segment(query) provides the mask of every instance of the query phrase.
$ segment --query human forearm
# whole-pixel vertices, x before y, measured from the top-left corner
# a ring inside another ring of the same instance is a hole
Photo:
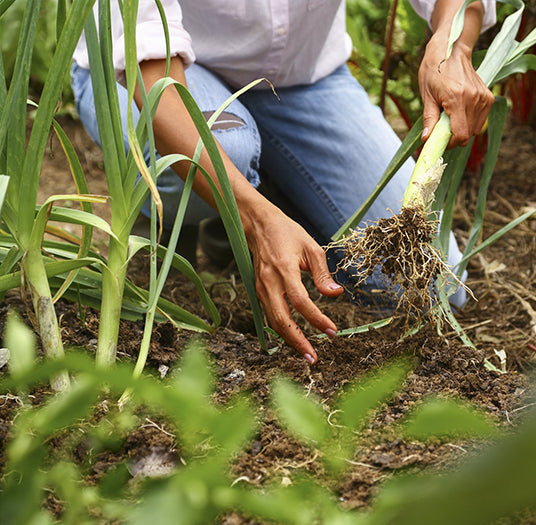
[[[154,117],[153,124],[156,145],[159,152],[164,155],[178,152],[192,158],[199,139],[199,134],[188,112],[176,90],[169,86],[163,94]],[[265,216],[273,211],[273,205],[254,189],[233,164],[223,149],[217,144],[242,218],[247,235],[251,231],[259,216]],[[149,90],[155,82],[164,77],[165,73],[165,60],[152,60],[140,63],[140,66],[146,90]],[[194,180],[194,191],[215,209],[216,204],[209,184],[203,175],[198,172]],[[169,75],[184,86],[187,84],[181,60],[176,56],[171,62]],[[212,163],[205,148],[199,160],[200,165],[204,168],[214,183],[219,187],[219,182]],[[188,162],[180,162],[172,166],[174,170],[184,181],[191,166]],[[141,108],[141,93],[137,91],[135,97],[136,102]]]
[[[457,12],[464,2],[464,0],[438,0],[435,5],[431,21],[431,25],[434,36],[442,42],[446,50],[452,22]],[[472,50],[478,39],[480,33],[484,11],[482,3],[477,0],[468,6],[465,11],[464,28],[456,45],[462,45],[467,47]]]
[[[153,120],[153,128],[158,151],[163,155],[174,153],[179,153],[192,158],[200,137],[191,117],[175,88],[171,85],[163,93]],[[141,63],[140,67],[147,92],[160,79],[165,76],[165,60],[149,60]],[[249,185],[234,166],[221,147],[218,146],[235,194],[246,191],[250,198],[254,198],[256,192],[249,192]],[[194,181],[194,190],[209,204],[216,207],[210,186],[203,175],[198,172]],[[181,58],[176,57],[171,60],[170,76],[182,85],[187,86]],[[214,182],[218,185],[218,180],[211,161],[205,149],[202,153],[199,161]],[[184,181],[191,166],[188,162],[180,162],[172,166],[174,170]],[[140,108],[143,102],[138,89],[135,94],[135,101]]]
[[[325,295],[339,295],[343,289],[334,283],[328,271],[324,252],[320,246],[299,226],[259,193],[238,170],[220,146],[220,151],[238,207],[249,247],[253,255],[255,268],[257,292],[272,326],[282,337],[311,363],[317,360],[316,352],[299,328],[292,317],[289,304],[314,326],[331,337],[336,333],[336,325],[317,308],[310,298],[301,280],[301,270],[310,271],[319,291]],[[180,153],[191,157],[200,138],[188,112],[175,89],[171,87],[164,92],[153,120],[153,126],[157,148],[160,154]],[[165,61],[148,61],[140,64],[146,90],[165,75]],[[216,206],[210,186],[202,174],[197,173],[194,182],[194,189],[207,203]],[[173,59],[170,76],[186,86],[186,80],[180,59]],[[218,180],[208,154],[204,151],[199,161],[217,186]],[[188,162],[181,162],[172,167],[183,180],[191,166]],[[136,92],[136,102],[141,106],[141,95]]]

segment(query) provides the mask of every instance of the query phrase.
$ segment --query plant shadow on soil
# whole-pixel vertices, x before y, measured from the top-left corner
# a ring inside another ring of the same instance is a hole
[[[446,325],[440,337],[432,326],[399,343],[404,323],[362,334],[332,339],[317,339],[315,330],[301,322],[304,331],[312,337],[320,360],[312,367],[287,346],[272,340],[280,348],[272,356],[264,353],[257,342],[246,295],[233,265],[224,270],[215,269],[201,256],[200,269],[210,273],[213,281],[207,286],[222,316],[222,328],[202,336],[213,359],[218,379],[215,402],[224,402],[237,392],[251,392],[264,419],[260,431],[232,465],[231,477],[253,485],[286,481],[304,470],[322,481],[324,471],[313,450],[289,437],[278,425],[268,403],[271,379],[282,372],[328,405],[347,383],[364,373],[383,366],[390,359],[403,353],[415,355],[417,364],[401,390],[371,418],[360,439],[354,462],[334,489],[342,504],[349,508],[364,508],[369,504],[382,482],[398,471],[417,471],[427,468],[437,469],[461,461],[477,449],[479,444],[469,441],[419,443],[400,439],[393,425],[426,394],[432,393],[469,400],[492,414],[506,430],[521,420],[531,392],[530,378],[536,361],[536,268],[534,262],[536,243],[536,220],[529,220],[470,262],[468,283],[479,302],[470,301],[458,314],[458,319],[476,345],[477,351],[464,347]],[[484,239],[536,203],[536,181],[531,173],[536,159],[536,131],[522,127],[507,129],[489,194]],[[126,437],[120,450],[99,455],[91,468],[91,478],[98,479],[119,460],[137,461],[163,449],[176,458],[181,445],[175,442],[172,429],[156,423],[144,424]],[[155,374],[163,367],[172,367],[192,335],[166,323],[155,326],[147,367]],[[81,323],[78,305],[59,303],[62,333],[66,345],[95,348],[99,321],[97,313],[86,309],[85,322]],[[99,151],[77,122],[66,119],[64,123],[81,157],[93,193],[106,193]],[[341,299],[322,298],[305,275],[310,292],[319,307],[343,329],[379,319],[369,312]],[[60,149],[53,140],[43,168],[42,196],[70,190],[69,174]],[[478,188],[478,176],[466,174],[457,208],[455,232],[463,247]],[[193,286],[179,274],[171,273],[165,296],[195,314],[204,315]],[[121,322],[118,359],[134,360],[142,335],[142,323]],[[5,444],[18,403],[6,398],[0,405],[0,444]],[[130,277],[140,285],[148,274],[146,258],[137,256],[130,269]],[[11,291],[0,308],[0,330],[9,306],[25,311],[19,292]],[[499,375],[484,368],[485,357],[500,368],[499,350],[506,352],[506,373]],[[226,525],[254,523],[235,513],[221,518]],[[61,504],[51,496],[46,503],[51,510],[61,513]],[[38,404],[48,396],[48,391],[36,392],[33,402]],[[536,523],[535,518],[525,517],[514,523]],[[105,238],[96,239],[105,250]]]

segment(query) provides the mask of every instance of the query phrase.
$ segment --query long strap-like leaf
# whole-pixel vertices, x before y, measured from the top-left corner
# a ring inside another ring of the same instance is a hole
[[[6,195],[10,178],[6,175],[0,175],[0,218],[2,214],[2,210]]]
[[[122,224],[129,211],[123,189],[120,167],[119,155],[124,156],[124,146],[121,142],[121,150],[118,151],[115,138],[114,125],[115,120],[111,117],[111,111],[115,111],[111,106],[108,96],[109,89],[107,88],[105,70],[101,55],[94,17],[90,14],[85,27],[85,31],[95,103],[95,107],[100,139],[106,171],[108,190],[111,198],[112,214],[112,222],[116,221],[118,225]]]
[[[34,45],[37,23],[39,18],[40,0],[31,0],[26,4],[17,47],[18,51],[9,90],[3,106],[0,121],[0,152],[6,150],[6,172],[13,176],[13,182],[10,189],[16,195],[19,187],[22,164],[24,156],[25,143],[26,105],[28,94],[28,90],[32,53]],[[15,207],[17,202],[15,197]]]
[[[19,199],[19,235],[27,242],[32,228],[39,177],[46,144],[53,116],[62,87],[62,83],[57,80],[63,78],[71,64],[75,47],[79,39],[86,20],[92,8],[93,0],[86,0],[82,2],[73,2],[66,19],[57,48],[51,63],[40,99],[25,156],[20,184]]]
[[[448,167],[452,169],[450,180],[448,186],[448,190],[443,208],[444,212],[441,218],[439,233],[436,242],[438,243],[440,251],[444,259],[448,257],[450,242],[450,237],[453,221],[454,209],[456,202],[457,192],[462,180],[467,162],[471,152],[472,140],[469,145],[457,151],[456,161],[450,163]]]
[[[485,163],[482,172],[479,190],[477,198],[473,223],[465,249],[463,258],[456,268],[456,273],[459,278],[466,269],[469,260],[464,257],[472,252],[481,234],[483,223],[489,185],[491,180],[499,153],[499,149],[505,125],[507,113],[507,100],[501,97],[497,99],[490,112],[488,120],[488,146]]]
[[[500,0],[515,7],[517,10],[506,18],[499,32],[490,45],[482,62],[477,70],[477,72],[487,86],[493,85],[496,77],[514,50],[516,46],[515,38],[519,30],[524,8],[524,3],[520,0]]]
[[[0,0],[0,16],[2,16],[9,8],[15,1],[16,0]]]
[[[126,172],[126,159],[124,153],[124,146],[121,116],[118,98],[117,84],[115,73],[113,58],[114,55],[111,28],[112,24],[110,10],[110,0],[99,0],[99,21],[98,25],[100,52],[103,68],[109,113],[112,125],[111,129],[117,153],[117,161],[119,165],[119,170],[118,174],[122,179]]]

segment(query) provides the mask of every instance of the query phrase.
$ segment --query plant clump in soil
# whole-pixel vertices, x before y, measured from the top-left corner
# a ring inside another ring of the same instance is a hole
[[[425,315],[438,315],[438,310],[432,307],[438,304],[439,286],[447,286],[454,281],[459,282],[439,253],[431,244],[437,229],[437,222],[428,220],[423,208],[403,208],[400,214],[380,219],[375,223],[354,230],[343,242],[345,255],[339,266],[351,277],[355,287],[364,283],[375,274],[377,268],[389,295],[396,299],[396,312],[405,314],[407,320],[414,319],[420,320]],[[355,290],[348,290],[353,294]]]

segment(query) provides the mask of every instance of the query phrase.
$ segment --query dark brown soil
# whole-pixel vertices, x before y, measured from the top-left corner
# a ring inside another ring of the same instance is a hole
[[[300,472],[307,471],[323,479],[323,469],[315,451],[295,441],[279,427],[267,401],[272,377],[282,373],[290,377],[328,406],[346,384],[368,371],[383,367],[391,358],[403,354],[413,356],[416,364],[403,389],[372,418],[360,437],[359,446],[345,476],[333,487],[345,507],[356,508],[367,506],[383,481],[399,471],[441,467],[462,460],[479,446],[473,442],[429,443],[406,441],[397,436],[395,424],[424,395],[432,393],[467,399],[488,411],[502,427],[512,426],[523,417],[524,409],[530,402],[530,376],[536,362],[536,290],[535,275],[536,220],[528,220],[470,262],[468,284],[478,301],[470,301],[458,314],[458,319],[476,345],[477,351],[464,347],[451,331],[440,335],[430,327],[403,341],[399,341],[403,323],[363,334],[329,340],[318,338],[311,326],[302,326],[314,342],[320,358],[313,367],[280,341],[271,341],[280,348],[271,356],[263,352],[255,339],[251,312],[235,266],[219,271],[201,257],[201,269],[211,274],[212,284],[209,289],[222,316],[222,326],[214,334],[202,336],[212,354],[219,378],[215,400],[222,403],[238,392],[251,392],[264,418],[261,430],[233,464],[231,474],[238,482],[260,485],[270,482],[289,483]],[[490,191],[484,238],[536,203],[536,179],[532,174],[536,160],[536,133],[528,128],[517,127],[507,130],[501,149],[500,159]],[[117,451],[97,457],[92,472],[96,478],[122,459],[140,460],[155,450],[163,450],[175,457],[177,446],[172,428],[156,420],[145,423],[128,437]],[[84,324],[80,320],[78,305],[64,303],[59,306],[63,334],[66,344],[95,348],[99,314],[87,309]],[[162,365],[172,367],[191,335],[165,323],[155,328],[148,365],[154,373]],[[342,298],[334,300],[321,297],[305,276],[317,305],[343,329],[379,319],[365,309],[356,307]],[[87,171],[91,176],[91,192],[106,193],[99,152],[76,122],[65,121]],[[69,192],[68,172],[60,150],[54,140],[43,170],[43,195]],[[458,207],[455,230],[462,245],[465,241],[478,187],[478,176],[466,176]],[[203,316],[195,290],[181,275],[172,274],[165,294],[177,304]],[[142,332],[142,324],[122,322],[118,352],[119,359],[130,359],[136,355]],[[0,444],[5,442],[18,404],[16,398],[4,397],[0,403]],[[129,273],[140,284],[147,273],[145,260],[141,257],[133,262]],[[2,319],[9,303],[24,308],[18,293],[11,292],[1,308]],[[254,523],[233,513],[222,520],[227,525]],[[506,371],[502,374],[488,371],[484,366],[484,358]],[[97,241],[105,251],[105,237],[98,237]],[[503,350],[507,361],[502,363],[498,354]],[[523,523],[536,523],[530,516]],[[82,459],[87,452],[80,449]]]

